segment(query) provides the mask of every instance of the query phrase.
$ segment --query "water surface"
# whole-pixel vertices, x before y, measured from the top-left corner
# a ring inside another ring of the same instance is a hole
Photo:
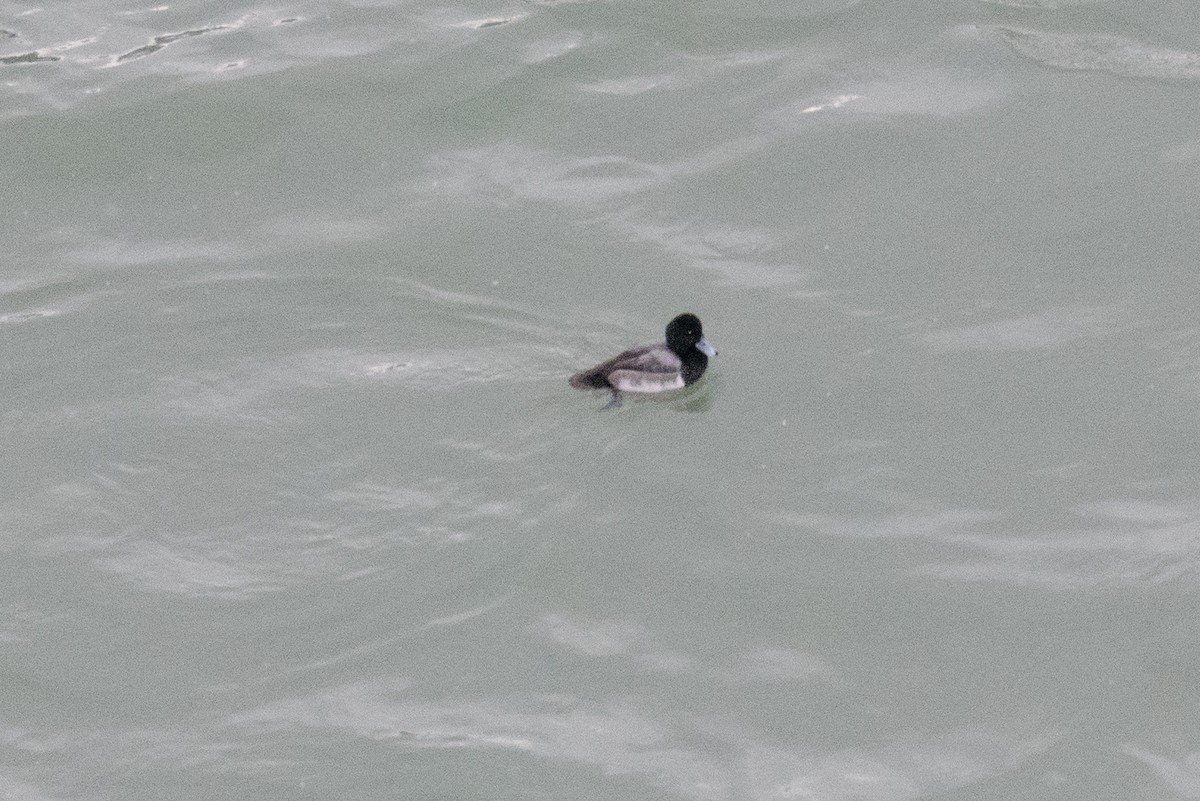
[[[0,286],[3,387],[0,440],[0,795],[13,799],[286,798],[1088,799],[1195,798],[1200,792],[1195,588],[1200,571],[1200,331],[1195,324],[1200,103],[1200,23],[1188,3],[979,0],[644,3],[544,1],[494,4],[356,2],[274,7],[94,2],[0,6],[0,213],[7,222]],[[695,388],[600,414],[605,397],[568,389],[567,375],[660,331],[681,310],[697,311],[721,354]]]

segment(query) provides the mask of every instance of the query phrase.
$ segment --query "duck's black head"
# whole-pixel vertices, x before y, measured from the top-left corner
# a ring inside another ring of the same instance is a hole
[[[698,355],[703,364],[707,364],[707,356],[716,356],[717,352],[711,345],[704,340],[701,322],[697,316],[691,313],[685,313],[677,316],[667,325],[665,339],[670,350],[686,361],[695,360]]]

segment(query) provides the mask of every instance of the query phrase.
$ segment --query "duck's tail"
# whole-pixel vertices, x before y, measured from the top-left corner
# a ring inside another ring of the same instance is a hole
[[[597,370],[589,370],[577,373],[571,376],[569,380],[570,385],[574,388],[583,390],[592,389],[610,389],[612,388],[602,372]]]

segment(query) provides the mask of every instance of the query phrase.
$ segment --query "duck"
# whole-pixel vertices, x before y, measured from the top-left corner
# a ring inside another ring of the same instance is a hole
[[[579,390],[602,389],[611,391],[613,397],[605,408],[620,407],[622,400],[621,392],[649,394],[666,392],[681,389],[698,381],[706,370],[709,358],[717,356],[717,350],[705,340],[700,319],[694,313],[682,313],[673,318],[666,326],[664,341],[633,347],[591,368],[572,375],[569,380],[570,386]]]

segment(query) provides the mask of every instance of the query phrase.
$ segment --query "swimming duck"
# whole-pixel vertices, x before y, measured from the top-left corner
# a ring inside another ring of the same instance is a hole
[[[715,357],[718,353],[703,337],[701,321],[695,314],[685,313],[677,316],[666,326],[664,342],[641,345],[627,350],[589,369],[570,376],[570,386],[579,389],[609,389],[613,394],[607,408],[621,406],[621,392],[657,393],[680,389],[696,382],[705,372],[709,357]]]

